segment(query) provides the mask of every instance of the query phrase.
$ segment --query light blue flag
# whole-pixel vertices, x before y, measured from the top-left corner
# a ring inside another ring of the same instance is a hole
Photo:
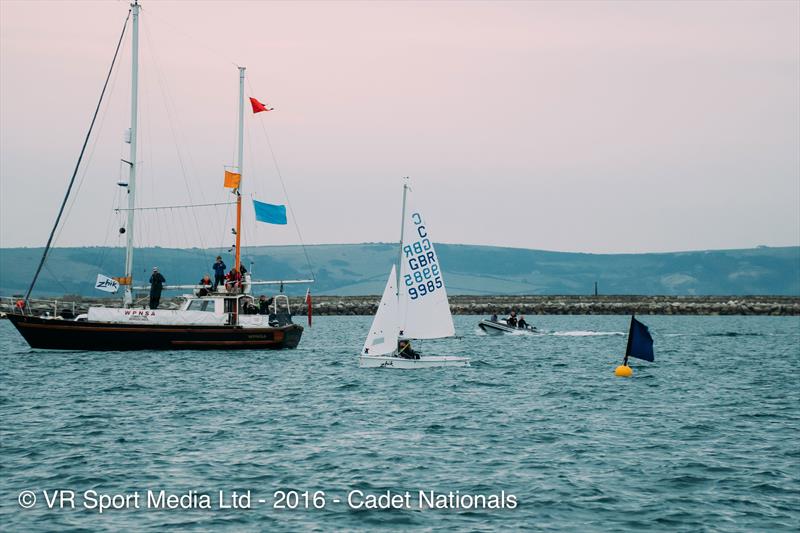
[[[258,221],[274,224],[287,225],[286,206],[284,205],[275,205],[253,200],[254,208],[256,219]]]

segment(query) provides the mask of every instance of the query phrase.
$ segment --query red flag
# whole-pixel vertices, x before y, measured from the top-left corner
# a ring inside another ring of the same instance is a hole
[[[307,289],[306,299],[308,318],[308,326],[311,327],[312,323],[312,300],[310,292],[310,289]]]
[[[270,107],[266,107],[266,105],[261,103],[257,99],[250,97],[250,101],[252,106],[253,113],[256,113],[266,111],[270,111],[275,108]]]

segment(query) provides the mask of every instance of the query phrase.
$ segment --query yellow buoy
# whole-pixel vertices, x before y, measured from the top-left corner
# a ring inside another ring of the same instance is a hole
[[[633,373],[632,369],[628,366],[624,365],[621,365],[615,368],[615,375],[618,377],[632,377]]]

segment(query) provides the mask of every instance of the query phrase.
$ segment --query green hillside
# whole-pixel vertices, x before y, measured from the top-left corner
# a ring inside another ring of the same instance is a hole
[[[452,294],[590,294],[596,280],[601,294],[728,295],[800,295],[800,247],[791,247],[642,254],[587,254],[466,245],[437,244],[437,248],[444,271],[448,292]],[[398,249],[395,244],[370,243],[347,245],[315,245],[306,248],[316,279],[312,291],[319,294],[360,295],[380,293]],[[120,275],[124,257],[124,249],[91,247],[87,248],[57,248],[52,250],[35,292],[39,296],[68,294],[103,295],[92,288],[97,274]],[[170,283],[195,283],[206,273],[211,273],[211,264],[219,250],[149,248],[137,250],[134,270],[137,283],[146,282],[153,265],[157,265]],[[287,279],[312,277],[302,248],[298,246],[248,248],[243,254],[244,262],[254,274],[255,279]],[[24,292],[41,257],[41,248],[0,248],[0,294],[7,296]],[[305,287],[289,287],[292,293],[305,293]],[[233,260],[228,252],[222,254],[229,268]]]

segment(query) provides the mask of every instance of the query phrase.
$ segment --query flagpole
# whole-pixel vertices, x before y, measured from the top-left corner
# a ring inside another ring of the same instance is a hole
[[[236,231],[235,254],[235,269],[240,273],[241,249],[240,251],[241,237],[241,217],[242,213],[241,198],[241,187],[243,172],[243,158],[244,144],[243,140],[244,132],[244,91],[245,67],[238,67],[239,71],[240,84],[239,91],[239,125],[238,148],[238,160],[239,184],[235,191],[237,198],[237,212]]]

